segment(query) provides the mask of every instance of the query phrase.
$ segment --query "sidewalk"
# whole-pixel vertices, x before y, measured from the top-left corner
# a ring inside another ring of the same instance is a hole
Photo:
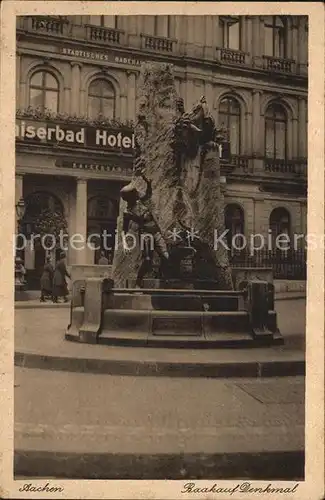
[[[280,301],[275,305],[279,315],[278,324],[286,345],[267,348],[241,349],[173,349],[92,345],[68,342],[63,337],[69,321],[69,310],[63,307],[39,309],[19,309],[15,311],[15,365],[22,367],[62,370],[72,372],[104,373],[118,375],[194,377],[259,377],[303,375],[305,368],[304,346],[305,342],[305,300]]]
[[[15,471],[16,475],[71,478],[130,479],[238,478],[243,477],[266,479],[295,479],[303,477],[304,449],[304,378],[242,379],[225,380],[122,377],[45,371],[40,375],[40,371],[17,368],[15,379]]]

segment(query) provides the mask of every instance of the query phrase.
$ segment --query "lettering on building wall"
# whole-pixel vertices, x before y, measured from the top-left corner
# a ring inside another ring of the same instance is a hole
[[[57,160],[55,163],[57,167],[66,168],[76,169],[81,170],[87,170],[95,172],[107,172],[121,174],[129,175],[132,171],[133,167],[131,163],[130,166],[119,166],[112,164],[102,164],[81,162],[77,162],[69,160]]]
[[[114,62],[120,64],[130,65],[135,66],[140,66],[143,61],[139,59],[133,58],[117,55],[111,52],[109,53],[96,52],[90,51],[71,48],[63,47],[62,50],[62,54],[70,56],[75,57],[99,61]]]
[[[16,140],[36,143],[74,145],[81,147],[94,148],[105,148],[109,150],[120,151],[127,153],[132,153],[135,146],[135,138],[132,129],[116,130],[91,127],[81,127],[77,125],[65,124],[51,124],[43,122],[27,121],[23,120],[16,123]]]

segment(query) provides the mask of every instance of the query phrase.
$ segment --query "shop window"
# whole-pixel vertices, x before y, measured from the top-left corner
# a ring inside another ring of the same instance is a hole
[[[91,83],[88,90],[88,118],[97,118],[101,116],[108,118],[115,118],[116,104],[116,100],[115,91],[113,85],[109,82],[105,80],[101,79],[97,79]]]
[[[105,16],[101,15],[103,16],[90,16],[90,24],[96,26],[107,28],[116,29],[118,28],[118,16]]]
[[[115,245],[115,234],[117,223],[119,204],[117,200],[111,199],[104,196],[96,196],[88,200],[87,219],[88,217],[88,227],[87,231],[90,242],[94,244],[96,249],[94,255],[94,263],[97,264],[102,252],[104,252],[110,263],[112,262]]]
[[[265,154],[267,158],[276,159],[287,159],[287,115],[282,105],[278,104],[272,104],[267,108],[265,116]]]
[[[267,16],[264,25],[264,38],[265,42],[264,51],[265,55],[274,57],[285,58],[287,55],[287,39],[287,33],[286,20],[281,16]]]
[[[221,100],[219,108],[219,126],[225,127],[228,131],[229,135],[230,151],[232,155],[240,155],[241,149],[241,108],[239,102],[235,98],[231,97],[226,97]]]
[[[229,49],[236,50],[241,50],[241,25],[239,17],[228,16],[220,18],[220,25],[222,36],[222,46]]]
[[[29,91],[29,105],[33,108],[39,108],[43,110],[47,109],[54,112],[58,112],[59,108],[59,84],[56,78],[50,72],[46,71],[38,71],[32,75],[30,80]]]
[[[287,235],[290,239],[291,229],[290,213],[285,208],[279,207],[271,212],[269,221],[269,225],[272,236],[273,250],[284,251],[286,248],[285,238],[282,239],[283,243],[276,244],[276,238],[281,235]]]
[[[236,246],[241,247],[243,243],[243,238],[239,237],[239,235],[244,235],[244,211],[239,205],[235,204],[230,204],[225,207],[225,227],[227,231],[227,240],[228,246],[232,251],[236,250]],[[236,234],[238,236],[235,238]],[[234,248],[233,243],[235,246]]]

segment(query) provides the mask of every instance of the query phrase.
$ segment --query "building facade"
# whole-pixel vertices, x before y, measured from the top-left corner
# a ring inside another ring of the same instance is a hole
[[[231,234],[242,233],[249,238],[251,234],[306,234],[307,206],[307,123],[308,67],[308,18],[304,16],[30,16],[17,18],[17,46],[16,199],[25,201],[25,212],[18,224],[28,240],[23,255],[30,285],[37,283],[44,263],[45,249],[29,236],[40,227],[62,227],[70,234],[86,235],[105,231],[114,234],[119,207],[120,187],[131,179],[134,141],[132,123],[136,117],[137,82],[141,63],[145,61],[166,61],[174,64],[176,90],[184,100],[186,110],[204,94],[218,125],[224,125],[229,131],[230,154],[222,160],[222,172],[225,182],[225,220]],[[97,262],[99,252],[86,247],[82,250],[68,249],[68,264],[92,264]]]

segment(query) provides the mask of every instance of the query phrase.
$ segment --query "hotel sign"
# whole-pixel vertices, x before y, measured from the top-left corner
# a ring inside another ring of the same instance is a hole
[[[92,51],[82,49],[78,49],[66,47],[61,48],[61,54],[76,58],[80,58],[94,61],[115,62],[115,63],[140,67],[143,61],[143,60],[132,57],[127,57],[115,54],[111,51],[104,52]]]
[[[113,128],[84,126],[68,123],[51,123],[42,121],[28,120],[16,120],[16,140],[20,142],[35,144],[59,145],[80,147],[81,148],[106,150],[112,152],[117,152],[132,155],[135,147],[135,137],[132,129],[126,127],[118,129]]]

